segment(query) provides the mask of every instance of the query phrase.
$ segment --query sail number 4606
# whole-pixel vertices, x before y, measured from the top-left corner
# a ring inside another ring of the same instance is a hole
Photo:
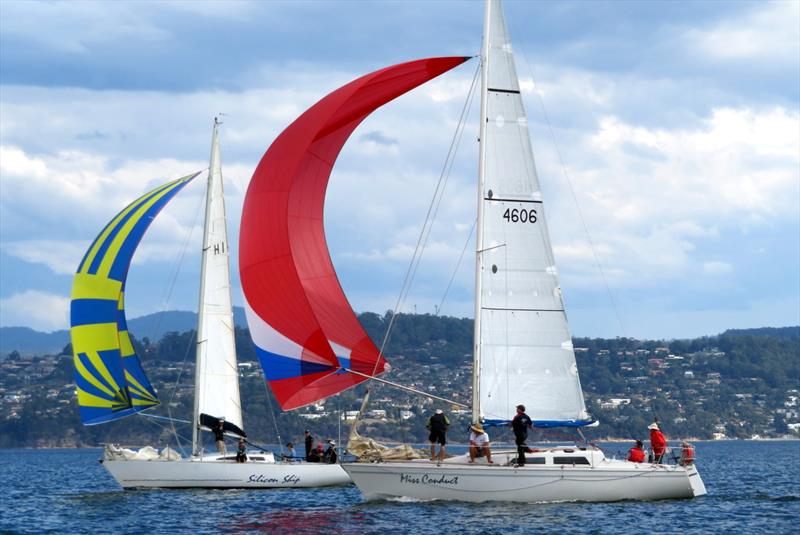
[[[514,208],[512,209],[507,209],[502,217],[508,221],[514,223],[537,223],[537,213],[535,209],[520,209]]]

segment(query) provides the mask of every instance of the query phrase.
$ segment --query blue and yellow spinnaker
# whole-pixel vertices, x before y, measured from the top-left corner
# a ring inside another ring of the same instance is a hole
[[[156,393],[143,370],[128,333],[124,309],[124,297],[125,283],[132,257],[143,235],[159,211],[190,181],[200,173],[195,173],[160,186],[139,198],[114,217],[93,242],[80,264],[73,282],[71,301],[71,335],[78,400],[82,422],[86,425],[105,423],[153,407],[159,403]]]

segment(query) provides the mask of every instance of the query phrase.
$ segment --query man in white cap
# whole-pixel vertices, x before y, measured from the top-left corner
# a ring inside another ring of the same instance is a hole
[[[433,461],[436,459],[435,450],[436,443],[440,444],[438,457],[439,461],[443,461],[445,457],[446,441],[446,433],[450,424],[449,420],[441,409],[436,409],[435,414],[429,418],[426,426],[429,431],[429,440],[431,444],[431,453],[430,460]]]
[[[657,422],[655,422],[648,426],[650,432],[650,439],[652,452],[654,457],[653,462],[660,464],[666,451],[667,442],[665,437],[661,431]]]

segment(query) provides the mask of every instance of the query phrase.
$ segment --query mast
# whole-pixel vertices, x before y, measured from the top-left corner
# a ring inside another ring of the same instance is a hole
[[[474,337],[473,344],[474,351],[473,360],[473,372],[472,385],[473,389],[472,408],[472,421],[476,423],[481,421],[480,392],[481,338],[482,264],[482,253],[484,245],[483,215],[483,196],[485,176],[485,166],[486,146],[485,141],[487,118],[488,76],[489,40],[490,27],[491,1],[486,0],[483,39],[481,57],[481,103],[479,133],[479,158],[477,200],[477,217],[475,287]]]
[[[193,417],[193,428],[192,451],[193,455],[199,455],[200,416],[199,405],[201,396],[198,388],[201,380],[201,347],[204,342],[203,304],[205,292],[207,261],[208,224],[210,215],[212,183],[214,171],[215,155],[218,151],[218,118],[215,117],[212,135],[212,143],[206,192],[206,205],[204,221],[204,228],[200,280],[200,286],[198,310],[198,322],[196,334],[195,389]]]

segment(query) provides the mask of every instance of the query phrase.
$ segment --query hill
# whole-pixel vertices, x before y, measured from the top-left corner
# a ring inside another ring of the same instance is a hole
[[[49,333],[37,331],[26,327],[0,327],[0,360],[4,359],[9,352],[16,351],[23,355],[37,355],[60,352],[70,341],[69,330],[60,330]],[[171,332],[183,332],[195,329],[197,322],[197,314],[189,311],[166,311],[151,314],[128,320],[128,327],[133,336],[139,339],[159,340],[164,334]],[[240,307],[234,307],[234,321],[237,326],[246,328],[246,321],[244,309]]]

